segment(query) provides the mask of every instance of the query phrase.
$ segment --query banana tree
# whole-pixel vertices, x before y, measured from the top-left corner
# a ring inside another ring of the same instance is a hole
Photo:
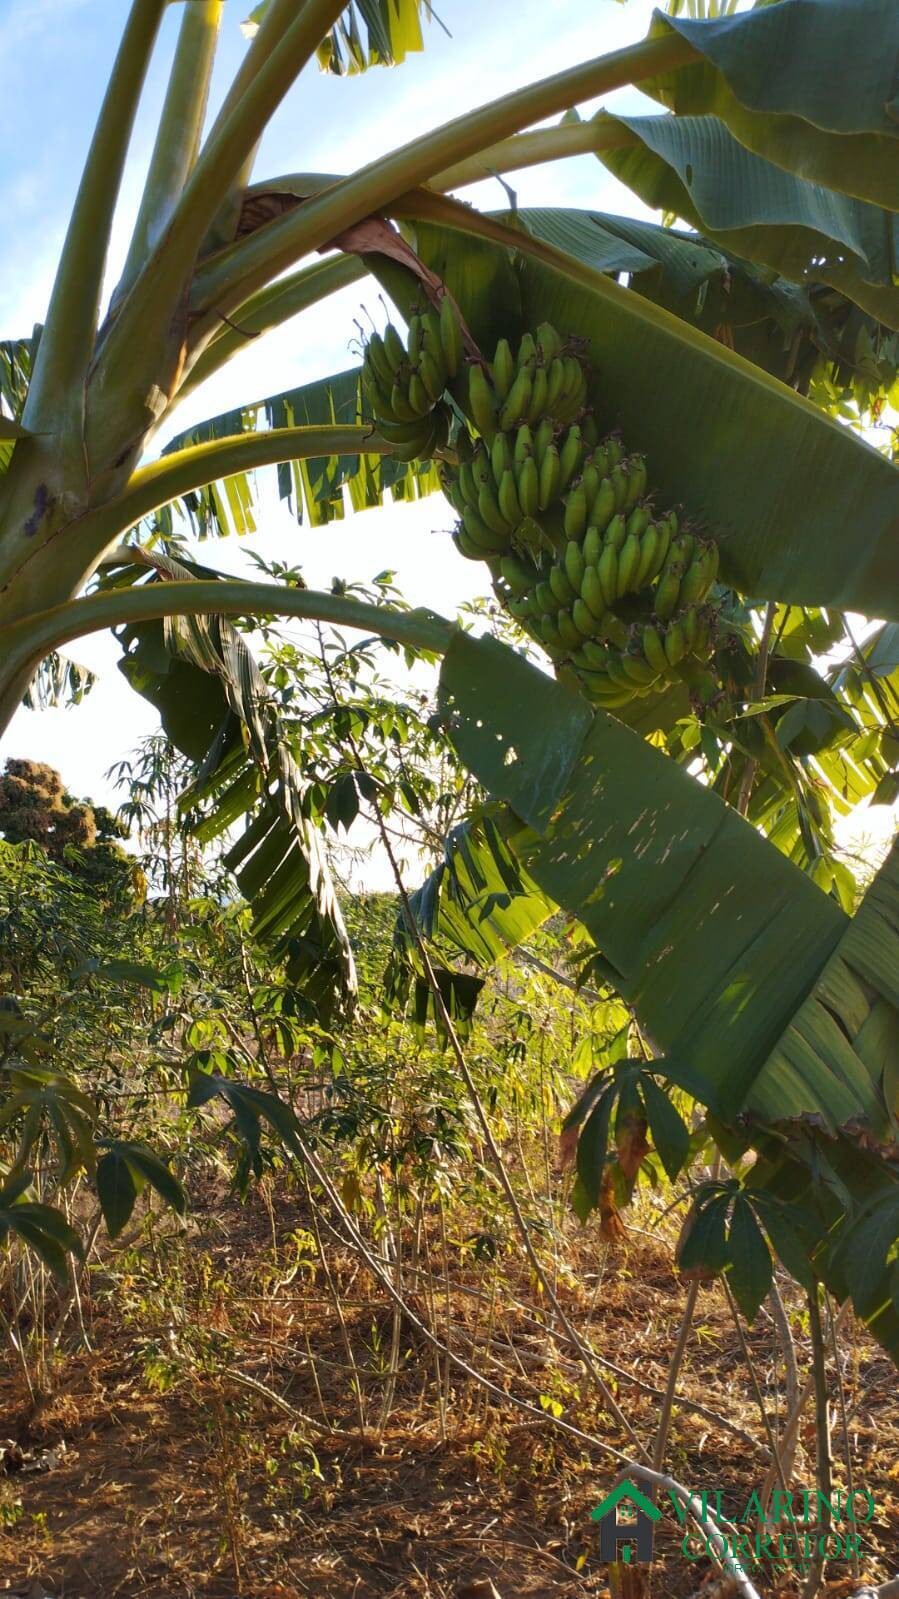
[[[129,681],[157,704],[172,738],[194,759],[209,832],[249,820],[231,856],[264,937],[320,999],[331,985],[352,993],[352,962],[299,766],[232,619],[298,617],[359,627],[444,662],[446,727],[502,812],[489,873],[493,897],[474,956],[507,945],[556,903],[576,915],[597,944],[597,959],[679,1074],[717,1115],[723,1141],[750,1137],[772,1192],[830,1173],[814,1249],[820,1274],[840,1277],[830,1231],[851,1237],[856,1205],[895,1206],[895,1081],[885,1058],[896,1000],[890,968],[868,945],[895,941],[891,874],[877,888],[886,912],[846,916],[851,889],[827,860],[829,808],[881,790],[892,774],[896,660],[861,652],[830,681],[815,665],[821,639],[842,640],[844,611],[899,622],[899,483],[894,465],[829,413],[879,411],[895,383],[896,82],[899,17],[886,0],[795,0],[703,24],[658,18],[648,39],[559,73],[457,118],[351,174],[286,174],[251,183],[254,150],[277,105],[315,57],[331,70],[397,59],[416,44],[417,4],[366,6],[367,44],[339,0],[270,0],[253,12],[254,38],[216,116],[203,128],[222,0],[189,0],[123,276],[102,307],[103,272],[128,142],[166,0],[133,0],[87,160],[43,327],[0,349],[0,721],[4,726],[45,658],[92,629],[117,628]],[[270,464],[315,526],[340,512],[345,487],[355,508],[444,486],[461,516],[458,548],[484,563],[499,599],[556,666],[556,684],[511,653],[469,643],[443,618],[290,587],[230,580],[165,553],[176,502],[203,532],[230,531],[251,513],[250,472]],[[363,368],[214,417],[153,458],[153,439],[180,401],[244,345],[373,271],[409,325],[408,348],[394,327],[368,340]],[[453,197],[471,182],[574,155],[595,156],[702,235],[578,211],[482,213]],[[577,118],[577,104],[637,83],[671,109],[659,119]],[[887,1244],[859,1300],[887,1345],[897,1348]],[[536,489],[527,431],[545,421]],[[600,573],[596,604],[574,591],[587,567]],[[846,966],[837,1023],[827,987]],[[464,948],[463,893],[452,926]],[[709,783],[689,773],[700,749]],[[761,640],[751,620],[767,604]]]

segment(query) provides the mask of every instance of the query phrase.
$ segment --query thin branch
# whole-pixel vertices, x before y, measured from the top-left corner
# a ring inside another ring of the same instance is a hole
[[[788,1491],[782,1461],[760,1385],[751,1352],[730,1285],[724,1275],[722,1282],[754,1393],[780,1487],[786,1497]]]
[[[87,522],[93,539],[95,535],[102,549],[104,531],[108,528],[111,538],[178,497],[228,476],[287,461],[337,455],[393,455],[395,447],[378,436],[370,425],[362,424],[343,427],[311,427],[277,428],[209,440],[163,456],[133,473],[122,494],[99,509]]]
[[[214,258],[197,271],[192,299],[194,311],[229,310],[306,254],[327,244],[346,228],[453,165],[547,117],[566,110],[581,101],[688,63],[696,58],[696,49],[672,33],[599,57],[482,106],[381,157]]]
[[[345,0],[302,0],[299,6],[278,0],[277,13],[293,12],[293,17],[266,56],[259,47],[251,54],[259,69],[251,74],[247,65],[243,92],[217,120],[184,188],[165,234],[124,304],[106,349],[112,366],[125,357],[131,340],[142,327],[157,327],[188,281],[203,240],[242,165],[256,145],[272,115],[344,7]]]
[[[205,348],[192,367],[188,365],[186,378],[179,387],[178,402],[244,347],[248,337],[256,337],[285,322],[335,292],[367,276],[369,268],[361,258],[344,253],[336,258],[314,264],[276,282],[234,310],[237,325],[220,313],[221,330]]]
[[[318,620],[361,629],[420,650],[441,654],[447,651],[456,625],[431,612],[420,610],[401,611],[315,590],[292,589],[278,584],[204,580],[193,582],[161,582],[127,590],[98,592],[28,616],[0,630],[0,654],[5,653],[5,677],[14,684],[23,672],[31,672],[49,651],[94,631],[173,615],[287,616],[305,620]]]
[[[186,5],[156,139],[125,266],[114,297],[118,301],[137,278],[167,224],[196,162],[206,110],[209,86],[223,10],[223,0],[194,0]]]
[[[812,1349],[812,1370],[815,1400],[816,1442],[816,1482],[822,1519],[826,1526],[829,1522],[829,1508],[832,1497],[832,1463],[827,1385],[826,1354],[817,1288],[813,1288],[807,1296]],[[814,1599],[823,1583],[826,1567],[826,1556],[818,1554],[813,1559],[802,1593],[802,1599]]]
[[[850,1503],[855,1490],[854,1474],[847,1413],[845,1385],[836,1331],[833,1302],[825,1290],[825,1299],[828,1327],[837,1385],[838,1398],[843,1439],[847,1493]],[[853,1544],[852,1551],[853,1574],[857,1581],[860,1575],[858,1554]]]
[[[498,143],[438,174],[428,186],[443,192],[458,189],[506,173],[561,159],[639,144],[638,136],[619,122],[598,117],[583,122],[567,123],[551,128],[518,135]]]
[[[129,141],[147,68],[167,0],[134,0],[114,64],[75,201],[38,351],[22,421],[36,431],[58,431],[68,407],[82,404],[82,385],[93,351],[108,244]]]

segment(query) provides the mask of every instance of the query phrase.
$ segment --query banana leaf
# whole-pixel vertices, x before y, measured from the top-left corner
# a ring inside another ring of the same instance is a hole
[[[650,36],[676,31],[701,53],[701,60],[640,83],[640,88],[680,115],[714,115],[720,117],[740,143],[769,161],[808,180],[893,210],[899,209],[899,76],[899,10],[892,0],[781,0],[776,4],[704,22],[654,13]]]
[[[243,820],[245,828],[224,857],[252,911],[252,935],[280,962],[310,1011],[326,1021],[335,1007],[352,1003],[357,984],[352,952],[320,835],[308,813],[306,785],[264,679],[238,631],[225,617],[183,617],[126,626],[117,634],[125,652],[118,666],[133,687],[158,709],[166,736],[197,766],[197,778],[178,801],[188,827],[203,841],[223,835]],[[154,580],[180,580],[218,575],[156,554]],[[133,581],[134,568],[127,568],[124,581]]]
[[[420,497],[438,488],[436,474],[429,464],[399,462],[389,457],[359,457],[353,454],[283,463],[277,468],[279,496],[293,509],[300,523],[306,516],[313,528],[344,517],[343,487],[347,488],[354,511],[383,504],[389,495],[399,501]],[[278,427],[354,424],[361,417],[359,368],[352,368],[323,379],[280,393],[204,420],[170,440],[163,455],[213,439]],[[251,475],[240,474],[184,497],[180,503],[197,537],[220,536],[254,531],[254,491]],[[171,507],[154,514],[155,529],[168,536],[175,530]]]
[[[728,246],[737,254],[768,267],[798,285],[823,282],[845,294],[876,319],[894,329],[899,327],[899,292],[892,282],[899,245],[899,219],[892,213],[801,179],[745,149],[716,116],[618,117],[610,119],[629,129],[639,143],[622,149],[598,152],[601,162],[649,206],[677,214],[711,240]]]
[[[787,1093],[792,1096],[793,1115],[807,1119],[823,1116],[822,1101],[830,1105],[838,1094],[844,1097],[844,1119],[839,1125],[851,1127],[862,1102],[869,1108],[859,1122],[866,1132],[886,1142],[899,1138],[899,842],[895,844],[806,999],[795,1013],[755,1081],[747,1102],[747,1110],[766,1122],[781,1118]],[[822,1083],[828,1082],[827,1092],[822,1095]]]
[[[730,1118],[743,1110],[760,1069],[847,927],[847,918],[837,905],[713,793],[634,732],[499,644],[463,636],[454,640],[441,671],[441,696],[448,734],[464,762],[493,797],[507,804],[522,825],[507,841],[537,888],[584,924],[602,956],[604,969],[662,1051],[685,1065],[706,1087],[708,1104]],[[838,1127],[848,1118],[843,1084],[828,1100],[826,1084],[817,1110]],[[853,1101],[852,1114],[863,1120],[871,1111],[869,1096]]]
[[[816,381],[815,403],[834,416],[851,399],[863,413],[888,403],[899,371],[899,337],[876,318],[865,314],[842,293],[819,283],[797,284],[741,257],[719,240],[636,219],[589,211],[525,208],[490,215],[561,249],[588,266],[604,255],[609,264],[601,270],[616,272],[615,240],[632,250],[629,287],[702,330],[802,394]]]
[[[761,1151],[754,1183],[777,1192],[821,1190],[816,1269],[838,1293],[852,1292],[858,1310],[887,1349],[899,1355],[899,1317],[890,1303],[890,1251],[899,1231],[899,853],[896,848],[852,919],[717,796],[631,731],[494,640],[459,634],[442,663],[440,691],[445,726],[462,760],[491,794],[509,807],[504,837],[530,883],[582,922],[601,954],[598,968],[632,1007],[659,1054],[661,1075],[687,1079],[708,1108]],[[877,1251],[862,1285],[845,1262],[846,1250],[873,1207],[878,1207]]]
[[[899,521],[899,473],[892,464],[792,390],[679,319],[594,270],[535,241],[536,260],[525,240],[510,264],[508,250],[477,239],[478,283],[459,299],[469,324],[489,354],[499,333],[534,328],[546,319],[582,341],[596,374],[591,394],[601,427],[619,427],[629,448],[646,453],[651,487],[662,505],[681,504],[720,542],[722,579],[743,593],[899,620],[899,565],[894,558]],[[469,248],[456,229],[418,223],[411,229],[417,251],[427,265],[458,280]],[[487,270],[491,250],[499,283],[514,273],[519,294],[507,296],[502,328],[489,320],[495,292]],[[415,295],[409,275],[389,263],[382,278],[400,308]]]
[[[526,940],[557,908],[527,877],[503,836],[509,813],[504,807],[492,807],[452,829],[446,838],[444,860],[409,899],[417,927],[425,938],[447,944],[452,950],[484,968],[491,967]],[[403,914],[399,915],[394,946],[414,963],[415,946]]]
[[[422,9],[430,17],[429,0],[353,0],[318,47],[317,58],[322,69],[338,75],[358,74],[375,65],[393,66],[402,63],[409,53],[421,51],[424,47],[421,26]],[[252,10],[242,27],[251,37],[268,8],[269,0],[263,0]]]

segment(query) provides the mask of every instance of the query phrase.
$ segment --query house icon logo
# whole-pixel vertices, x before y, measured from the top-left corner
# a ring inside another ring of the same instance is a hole
[[[600,1538],[600,1560],[609,1563],[620,1560],[629,1564],[634,1557],[632,1545],[636,1545],[636,1560],[647,1564],[653,1560],[654,1523],[661,1518],[661,1510],[629,1480],[625,1479],[591,1512],[591,1519],[599,1524]],[[623,1501],[629,1503],[636,1512],[633,1520],[619,1521],[617,1512]],[[619,1544],[625,1544],[621,1554],[617,1554]]]

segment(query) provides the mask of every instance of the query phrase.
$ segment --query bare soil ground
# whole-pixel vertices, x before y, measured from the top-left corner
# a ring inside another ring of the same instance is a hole
[[[600,1563],[590,1512],[614,1479],[615,1463],[555,1429],[505,1406],[442,1361],[408,1322],[397,1329],[395,1390],[390,1398],[393,1315],[378,1287],[332,1238],[329,1252],[345,1333],[320,1264],[285,1265],[284,1239],[310,1221],[291,1195],[245,1204],[210,1191],[187,1241],[153,1238],[154,1273],[123,1255],[99,1268],[83,1318],[91,1348],[68,1355],[55,1369],[56,1393],[30,1422],[22,1376],[8,1368],[0,1374],[0,1439],[16,1440],[0,1482],[0,1592],[70,1599],[367,1599],[538,1599],[551,1595],[608,1595],[609,1569]],[[576,1363],[548,1334],[542,1301],[513,1253],[499,1267],[460,1259],[450,1241],[448,1273],[432,1253],[429,1270],[405,1281],[416,1313],[503,1390],[514,1393],[631,1453],[632,1443],[608,1418]],[[607,1246],[597,1234],[567,1224],[557,1282],[567,1312],[604,1357],[646,1385],[606,1371],[620,1405],[643,1441],[652,1439],[662,1389],[686,1296],[671,1267],[671,1242],[633,1229],[625,1242]],[[715,1286],[704,1291],[678,1392],[729,1421],[737,1432],[683,1407],[676,1412],[667,1465],[673,1476],[697,1490],[721,1488],[730,1511],[762,1483],[768,1460],[758,1404],[724,1296]],[[863,1332],[848,1330],[845,1395],[855,1485],[873,1493],[877,1513],[864,1532],[863,1575],[879,1581],[899,1571],[899,1393],[894,1369]],[[720,1593],[707,1561],[689,1562],[679,1551],[682,1534],[671,1512],[661,1522],[650,1579],[653,1599]],[[748,1336],[769,1414],[783,1414],[781,1363],[774,1325],[763,1308]],[[753,1577],[764,1594],[795,1595],[795,1581],[766,1567]],[[834,1565],[826,1592],[835,1597],[860,1587],[847,1565]],[[834,1448],[839,1483],[847,1481],[834,1377]],[[792,1308],[802,1371],[808,1356],[798,1302]],[[363,1428],[353,1394],[347,1345],[353,1354],[362,1395]],[[635,1597],[646,1591],[647,1568],[624,1576]],[[794,1482],[814,1485],[801,1447]],[[811,1415],[802,1428],[802,1444],[815,1447]]]

